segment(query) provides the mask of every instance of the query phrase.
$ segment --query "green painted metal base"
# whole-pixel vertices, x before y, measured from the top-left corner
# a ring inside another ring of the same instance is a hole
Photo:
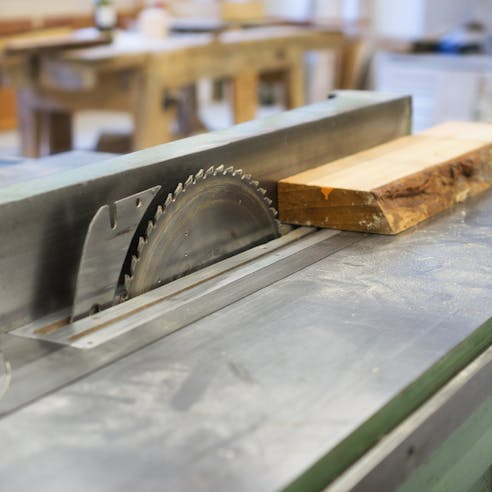
[[[439,492],[490,492],[492,488],[492,476],[491,472],[492,458],[492,397],[490,397],[476,412],[445,441],[438,451],[434,453],[426,463],[418,468],[408,481],[399,488],[397,492],[412,492],[416,491]]]

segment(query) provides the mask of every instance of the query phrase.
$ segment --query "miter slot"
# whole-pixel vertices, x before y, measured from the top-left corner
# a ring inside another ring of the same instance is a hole
[[[337,250],[363,238],[363,235],[352,234],[340,235],[339,231],[320,230],[304,227],[295,230],[284,236],[234,256],[134,298],[104,311],[66,325],[56,323],[64,317],[62,311],[56,316],[37,321],[10,333],[24,337],[33,338],[81,349],[92,349],[121,335],[136,329],[144,323],[159,317],[167,319],[160,335],[166,335],[194,321],[202,316],[236,301],[248,293],[255,291],[323,258]],[[45,328],[55,326],[53,330]]]
[[[95,214],[89,226],[83,248],[76,284],[76,291],[70,320],[75,321],[105,309],[113,304],[118,281],[125,258],[131,241],[148,207],[161,187],[156,186],[139,193],[126,197],[111,204],[102,206]]]

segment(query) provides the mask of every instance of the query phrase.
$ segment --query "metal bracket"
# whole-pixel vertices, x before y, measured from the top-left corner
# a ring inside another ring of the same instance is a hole
[[[156,186],[146,190],[119,200],[110,205],[103,205],[95,214],[89,226],[84,243],[77,277],[75,295],[71,317],[72,322],[112,305],[113,303],[119,277],[130,243],[143,216],[161,186]]]

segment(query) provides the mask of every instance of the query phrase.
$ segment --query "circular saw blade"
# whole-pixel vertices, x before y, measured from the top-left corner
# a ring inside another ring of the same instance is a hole
[[[180,183],[173,194],[169,194],[164,204],[158,207],[154,219],[149,221],[145,236],[139,238],[137,251],[133,254],[129,273],[125,277],[125,285],[127,296],[131,298],[204,267],[279,236],[279,224],[275,217],[276,213],[265,193],[251,177],[229,167],[219,166],[200,171],[194,176],[190,176],[184,184]]]

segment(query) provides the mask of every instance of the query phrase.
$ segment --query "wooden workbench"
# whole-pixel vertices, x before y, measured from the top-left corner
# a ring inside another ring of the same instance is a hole
[[[78,110],[89,109],[123,110],[132,113],[134,121],[133,149],[139,149],[163,143],[172,139],[171,129],[176,117],[176,105],[173,101],[172,93],[195,83],[202,78],[232,80],[233,94],[232,99],[235,123],[254,119],[257,105],[256,87],[259,74],[274,71],[284,73],[286,85],[286,106],[292,108],[304,104],[304,77],[303,54],[310,50],[336,50],[342,46],[345,37],[340,32],[317,30],[288,26],[277,26],[224,32],[219,34],[198,34],[173,36],[164,40],[145,40],[132,33],[117,33],[113,44],[89,49],[66,51],[38,57],[33,71],[24,70],[24,77],[19,89],[19,115],[23,155],[33,157],[71,148],[71,113]]]

